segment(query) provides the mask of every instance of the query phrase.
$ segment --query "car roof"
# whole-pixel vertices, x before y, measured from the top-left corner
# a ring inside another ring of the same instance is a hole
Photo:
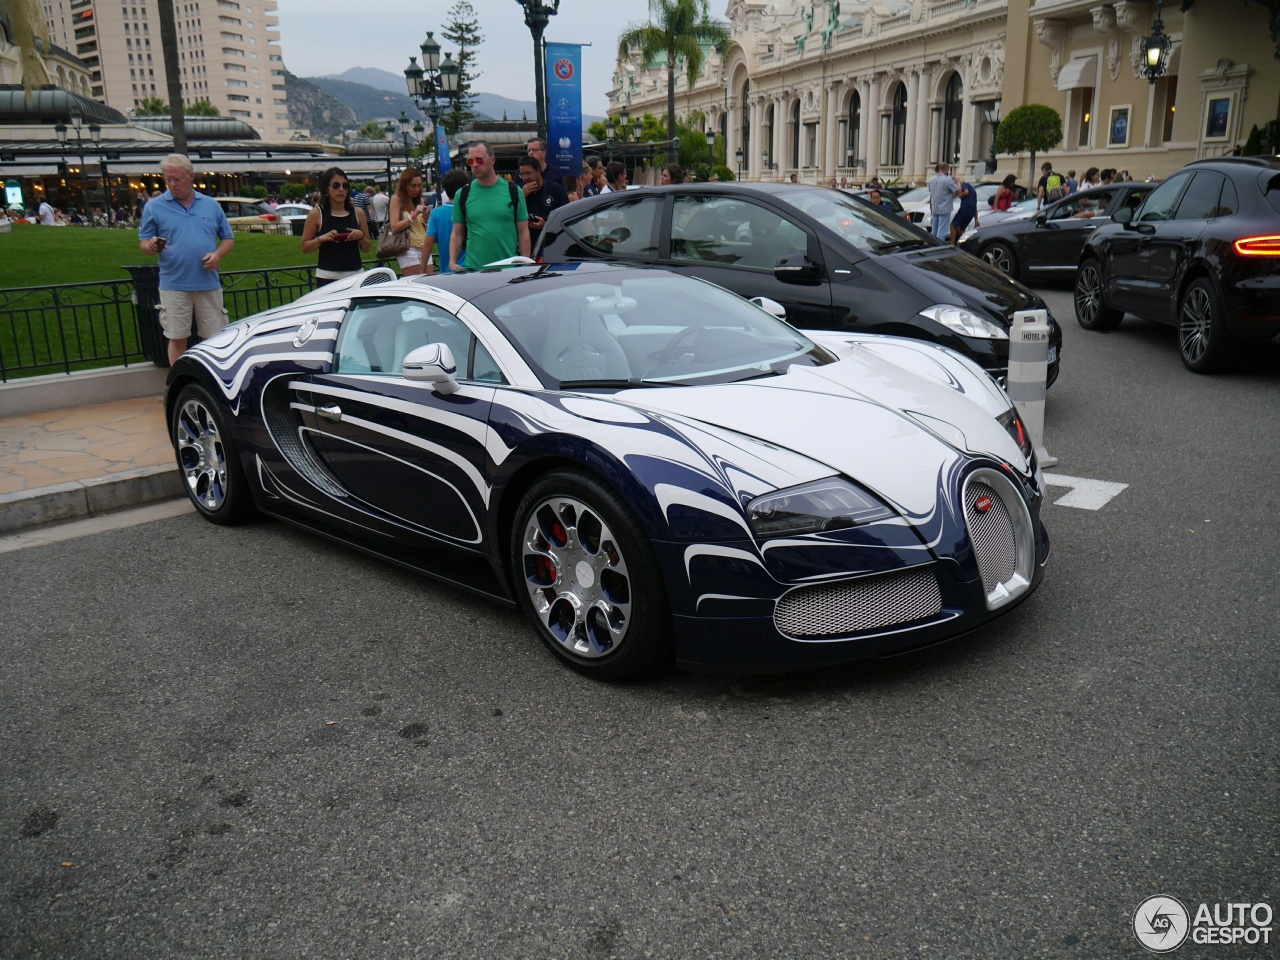
[[[509,266],[495,269],[446,274],[422,275],[403,281],[418,286],[438,287],[468,301],[514,282],[526,282],[541,276],[551,277],[568,275],[600,277],[611,274],[645,272],[684,276],[662,268],[606,261]],[[382,288],[372,288],[375,293],[385,288],[390,295],[394,288],[389,286]],[[364,293],[371,292],[366,287]]]
[[[235,196],[219,196],[214,198],[220,202],[232,202],[251,203],[256,204],[265,202],[259,198],[254,198]]]
[[[1274,157],[1228,157],[1206,158],[1192,161],[1185,166],[1190,167],[1197,167],[1214,166],[1231,170],[1238,170],[1244,167],[1251,167],[1257,169],[1269,168],[1280,172],[1280,156]]]

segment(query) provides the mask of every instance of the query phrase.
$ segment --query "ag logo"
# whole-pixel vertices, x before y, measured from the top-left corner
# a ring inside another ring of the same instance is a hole
[[[1181,902],[1171,896],[1159,895],[1147,898],[1137,907],[1133,919],[1134,933],[1141,945],[1155,953],[1168,953],[1180,947],[1186,939],[1189,931],[1189,914]]]
[[[574,74],[574,67],[572,61],[565,59],[560,59],[554,65],[553,70],[556,77],[563,81],[570,80]]]
[[[294,347],[301,347],[310,339],[315,332],[318,324],[318,317],[312,317],[305,321],[299,328],[293,341]]]

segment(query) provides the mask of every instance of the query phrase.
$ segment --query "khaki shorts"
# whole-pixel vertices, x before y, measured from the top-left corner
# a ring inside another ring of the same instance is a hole
[[[160,290],[159,317],[161,327],[167,339],[176,340],[188,339],[191,334],[193,313],[197,324],[198,333],[201,338],[208,338],[228,326],[228,316],[223,304],[223,292],[220,288],[202,291]]]

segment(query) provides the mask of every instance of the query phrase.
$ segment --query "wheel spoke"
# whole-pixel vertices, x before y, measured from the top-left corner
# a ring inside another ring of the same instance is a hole
[[[1209,331],[1212,320],[1208,294],[1197,286],[1190,291],[1184,301],[1179,327],[1180,344],[1183,355],[1189,362],[1194,363],[1202,359],[1208,348]]]
[[[216,424],[210,412],[198,400],[188,400],[183,406],[177,419],[175,432],[177,441],[178,457],[187,487],[192,497],[210,511],[222,507],[227,495],[227,467],[225,453]]]

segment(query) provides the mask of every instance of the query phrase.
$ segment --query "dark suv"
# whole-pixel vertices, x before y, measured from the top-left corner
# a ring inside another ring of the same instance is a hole
[[[597,259],[652,264],[707,280],[747,298],[766,297],[784,306],[787,321],[798,328],[884,333],[933,341],[968,356],[1000,382],[1007,375],[1010,328],[1015,311],[1048,308],[1039,296],[978,259],[940,242],[892,213],[848,193],[804,184],[685,184],[632,190],[580,200],[551,212],[535,255],[548,264]],[[1050,312],[1049,384],[1058,373],[1061,333]]]
[[[1075,308],[1078,321],[1086,330],[1112,330],[1119,324],[1125,312],[1177,326],[1182,360],[1191,371],[1208,372],[1227,367],[1242,343],[1260,343],[1280,340],[1280,158],[1221,158],[1192,162],[1154,190],[1135,212],[1118,211],[1112,223],[1100,227],[1085,244],[1075,282]]]

